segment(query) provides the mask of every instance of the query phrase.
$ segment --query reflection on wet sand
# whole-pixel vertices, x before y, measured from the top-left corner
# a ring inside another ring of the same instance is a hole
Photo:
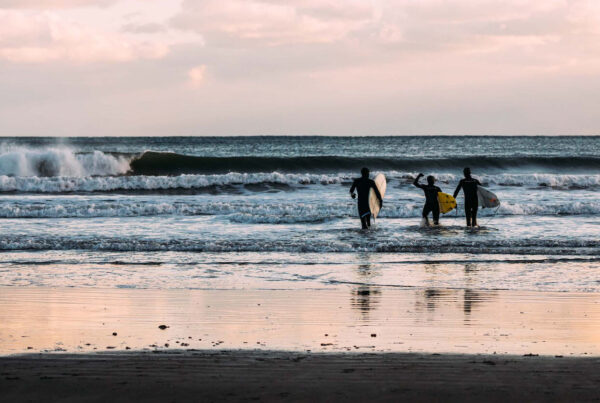
[[[352,294],[350,302],[352,308],[358,310],[361,314],[361,320],[368,322],[370,319],[370,311],[375,309],[381,298],[381,294],[380,287],[372,286],[373,279],[380,274],[373,270],[380,270],[379,266],[370,264],[370,254],[363,254],[360,259],[363,263],[358,265],[356,269],[357,281],[360,285],[352,289]]]
[[[435,311],[437,306],[441,302],[450,302],[456,299],[456,291],[433,287],[427,287],[420,292],[422,298],[417,298],[415,302],[415,310],[420,313],[424,309],[431,313]],[[435,263],[428,263],[423,265],[423,268],[428,278],[428,283],[432,284],[436,284],[436,278],[440,270],[445,270],[445,266]],[[430,316],[427,320],[434,320]]]
[[[493,301],[497,292],[493,291],[478,291],[470,288],[471,283],[476,282],[475,277],[479,269],[476,264],[470,263],[464,265],[464,274],[465,278],[464,283],[467,288],[463,289],[446,289],[433,287],[429,287],[418,291],[415,301],[415,311],[421,313],[426,311],[429,315],[422,315],[416,319],[432,321],[440,319],[434,314],[437,308],[444,309],[452,308],[461,309],[464,315],[464,325],[469,325],[471,318],[471,314],[475,311],[485,302]],[[429,276],[429,282],[436,285],[436,277],[441,271],[444,276],[444,271],[449,269],[447,266],[433,263],[423,265],[425,273]]]
[[[436,308],[436,304],[439,300],[444,299],[449,299],[453,297],[457,293],[451,290],[433,289],[426,289],[423,291],[423,295],[426,301],[426,307],[428,311],[434,311]]]
[[[463,292],[463,311],[465,315],[465,321],[468,321],[473,310],[477,309],[477,306],[485,302],[490,301],[495,298],[495,291],[487,291],[484,293],[477,291],[469,289],[465,289]]]
[[[366,285],[362,285],[352,290],[351,306],[361,312],[362,320],[369,321],[369,313],[377,307],[381,298],[381,292],[379,287],[374,287]]]
[[[437,309],[439,305],[449,306],[455,306],[460,309],[459,301],[462,301],[462,311],[465,317],[465,321],[467,321],[472,312],[477,309],[478,305],[482,304],[483,302],[490,301],[495,297],[495,292],[480,292],[468,289],[464,290],[451,290],[430,288],[422,290],[417,293],[420,297],[416,299],[415,304],[416,311],[423,311],[423,307],[429,312],[433,312]]]
[[[477,353],[600,354],[600,304],[594,294],[521,292],[499,291],[494,292],[439,289],[401,289],[362,285],[353,288],[349,299],[348,289],[332,290],[191,290],[61,289],[25,287],[0,287],[0,354],[46,351],[85,351],[189,348],[200,349],[255,349],[330,351],[404,351]],[[162,324],[170,326],[163,330],[158,327]],[[368,267],[360,267],[367,276]]]
[[[477,264],[469,263],[464,265],[465,283],[466,288],[463,294],[463,311],[465,315],[464,318],[465,324],[469,324],[471,312],[481,303],[493,299],[495,295],[495,291],[487,291],[483,293],[475,290],[476,281],[475,277],[479,270]]]

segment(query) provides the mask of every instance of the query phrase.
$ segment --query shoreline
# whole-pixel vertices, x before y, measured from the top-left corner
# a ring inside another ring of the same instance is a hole
[[[161,353],[142,352],[85,354],[32,354],[0,358],[0,395],[7,401],[100,401],[238,401],[243,400],[266,401],[339,401],[352,400],[387,401],[482,401],[588,401],[600,399],[598,368],[600,357],[581,358],[501,355],[386,353],[302,353],[283,351],[208,350]]]

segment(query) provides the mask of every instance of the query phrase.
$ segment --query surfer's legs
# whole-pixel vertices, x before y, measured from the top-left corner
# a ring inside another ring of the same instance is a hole
[[[368,229],[370,226],[370,215],[366,215],[368,216],[361,217],[361,223],[362,229]]]
[[[472,210],[471,216],[472,218],[472,226],[475,227],[478,225],[477,222],[477,218],[478,204],[475,204],[471,206]]]
[[[467,227],[476,226],[477,224],[477,216],[478,202],[474,201],[465,200],[465,212]]]
[[[439,223],[439,217],[440,213],[438,205],[428,205],[426,204],[423,209],[422,216],[425,220],[427,223],[427,225],[429,225],[428,216],[431,211],[433,218],[434,225],[438,225]]]
[[[426,204],[423,209],[422,213],[422,217],[426,226],[429,226],[428,214],[432,211],[431,207]]]
[[[366,229],[370,228],[371,224],[370,223],[370,218],[371,214],[372,213],[368,212],[360,215],[360,217],[362,229]]]
[[[432,212],[434,225],[439,225],[439,219],[440,213],[439,206],[437,206],[432,209]]]
[[[465,209],[466,223],[467,227],[471,227],[471,218],[472,212],[470,204],[466,200],[465,203]]]

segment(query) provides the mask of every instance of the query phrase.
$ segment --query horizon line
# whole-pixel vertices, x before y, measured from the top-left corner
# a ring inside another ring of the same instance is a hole
[[[284,137],[297,138],[304,137],[308,138],[312,137],[333,138],[365,138],[398,137],[600,137],[600,133],[596,134],[377,134],[355,135],[345,135],[341,134],[337,135],[301,134],[250,134],[246,135],[242,134],[224,135],[185,135],[181,134],[167,135],[88,135],[66,136],[44,135],[0,135],[0,139],[33,138],[54,138],[58,139],[71,138],[170,138],[237,138]]]

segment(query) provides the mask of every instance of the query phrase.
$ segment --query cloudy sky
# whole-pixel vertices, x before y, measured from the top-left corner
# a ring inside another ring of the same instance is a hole
[[[600,134],[600,0],[0,0],[0,135],[245,135],[268,134],[382,135],[435,134]]]

